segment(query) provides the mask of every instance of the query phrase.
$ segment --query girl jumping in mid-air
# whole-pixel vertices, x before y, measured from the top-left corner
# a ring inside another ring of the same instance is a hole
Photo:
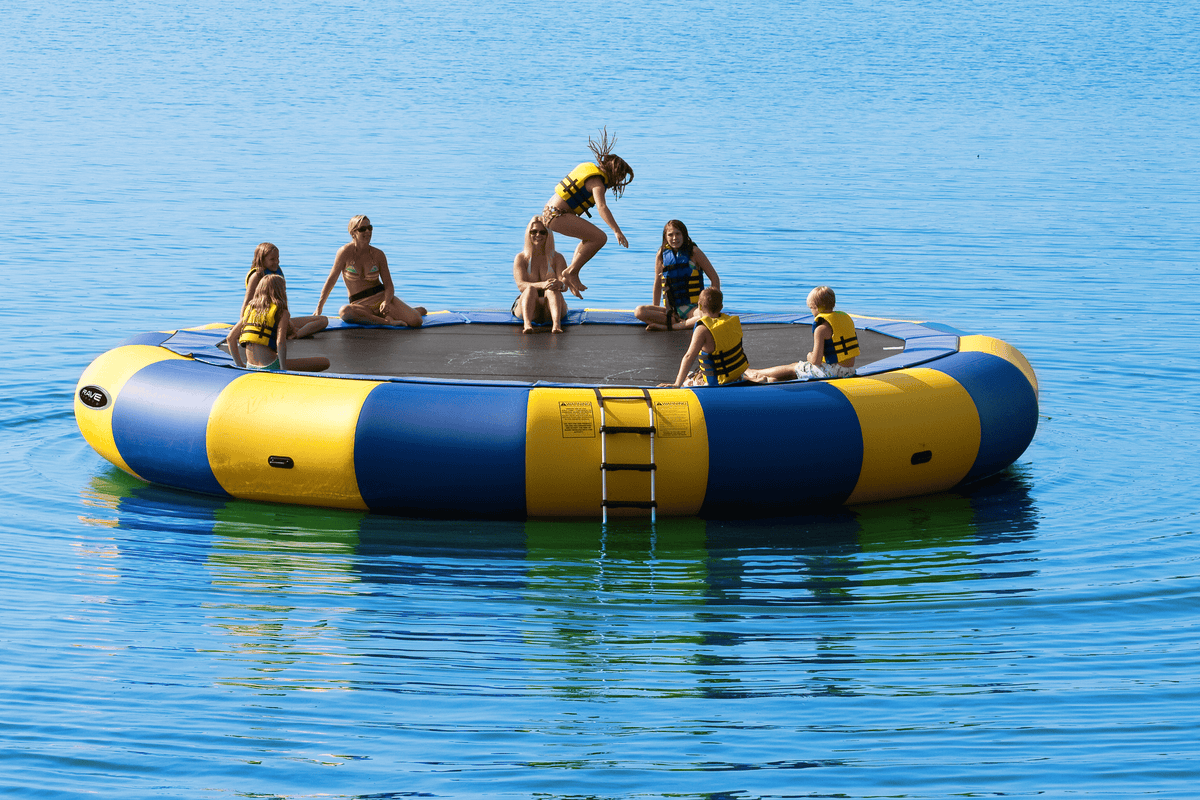
[[[226,339],[229,351],[238,367],[264,371],[279,371],[284,370],[319,372],[328,368],[331,364],[326,357],[318,356],[299,358],[287,358],[286,353],[290,316],[288,312],[284,278],[278,274],[268,274],[258,281],[254,293],[244,307],[242,318],[231,330]],[[241,351],[243,346],[246,350],[244,360]]]
[[[599,144],[589,137],[589,148],[595,156],[595,162],[582,162],[560,182],[543,209],[542,220],[550,231],[580,240],[572,259],[561,277],[569,290],[579,298],[587,287],[580,282],[579,271],[607,242],[607,235],[595,225],[582,217],[586,213],[590,218],[590,209],[595,207],[603,220],[615,234],[620,245],[627,248],[628,242],[607,206],[605,192],[611,188],[614,197],[620,197],[635,175],[632,168],[621,158],[610,151],[617,140],[615,136],[610,140],[604,128]]]
[[[712,288],[720,289],[720,279],[709,260],[690,238],[686,226],[680,220],[669,220],[664,227],[662,244],[655,259],[655,273],[652,305],[637,306],[635,316],[647,324],[647,330],[665,330],[694,327],[700,318],[699,297],[704,288],[704,275],[710,281]]]
[[[267,275],[284,275],[280,266],[280,256],[278,248],[270,242],[263,242],[258,245],[253,256],[252,265],[246,276],[245,283],[246,289],[242,307],[243,314],[261,279]],[[288,338],[293,339],[306,337],[325,329],[329,321],[323,316],[308,316],[306,317],[292,317],[288,329]]]

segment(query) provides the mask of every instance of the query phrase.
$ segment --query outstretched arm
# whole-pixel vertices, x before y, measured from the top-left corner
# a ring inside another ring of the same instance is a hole
[[[244,325],[244,321],[239,321],[230,331],[226,340],[228,350],[238,367],[244,368],[245,364],[241,355],[238,340],[242,332]]]
[[[616,235],[619,245],[628,248],[628,241],[616,221],[607,205],[606,198],[606,188],[603,181],[599,178],[594,178],[589,181],[595,181],[592,191],[596,206],[596,210],[604,221]]]
[[[694,247],[692,255],[692,259],[701,269],[709,281],[711,287],[720,290],[720,279],[715,269],[705,254],[698,247]]]
[[[386,256],[381,250],[374,248],[375,252],[378,253],[378,263],[380,279],[384,287],[383,297],[379,307],[380,316],[387,316],[387,311],[395,294],[394,284],[390,274]]]
[[[653,293],[653,301],[652,305],[657,306],[662,305],[663,293],[662,271],[663,269],[661,248],[655,258],[655,271]]]
[[[824,323],[814,328],[814,333],[813,350],[807,355],[806,360],[811,364],[815,366],[822,364],[824,352],[824,342],[832,336],[832,328],[828,323]]]
[[[323,316],[323,307],[340,275],[342,271],[343,250],[339,249],[338,253],[335,257],[335,262],[323,286],[315,312],[315,316]]]
[[[715,341],[706,326],[697,325],[694,330],[689,348],[682,360],[676,380],[673,384],[660,384],[661,387],[676,388],[681,387],[692,365],[706,344],[710,344],[715,348]]]

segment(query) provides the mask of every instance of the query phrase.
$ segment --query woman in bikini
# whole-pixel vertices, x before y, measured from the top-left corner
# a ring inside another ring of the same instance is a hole
[[[267,275],[284,275],[280,266],[280,256],[278,248],[270,242],[263,242],[258,245],[253,256],[252,265],[246,276],[245,282],[246,290],[240,314],[244,316],[246,307],[253,296],[260,281]],[[309,316],[307,317],[290,317],[287,339],[304,338],[325,329],[329,321],[323,316]]]
[[[556,252],[552,236],[539,215],[531,219],[526,228],[524,248],[514,256],[513,277],[520,293],[512,305],[511,314],[523,320],[523,333],[534,333],[534,324],[552,323],[552,333],[563,333],[562,323],[568,311],[562,292],[565,287],[558,276],[566,266],[564,257]]]
[[[353,239],[338,250],[333,267],[323,287],[315,313],[322,316],[323,307],[340,275],[344,281],[349,295],[349,303],[338,311],[342,321],[357,324],[420,327],[427,309],[421,307],[410,307],[396,296],[385,255],[381,250],[371,245],[373,227],[367,216],[359,215],[351,218],[348,228]]]
[[[617,138],[610,141],[605,128],[599,144],[589,137],[589,148],[595,156],[595,162],[582,162],[561,181],[543,209],[542,221],[550,231],[580,240],[572,259],[561,277],[566,286],[578,298],[587,287],[580,282],[579,271],[607,242],[607,235],[594,224],[583,218],[585,212],[590,218],[590,209],[595,207],[603,220],[614,233],[620,245],[628,249],[628,242],[607,206],[605,194],[611,188],[614,197],[620,197],[635,175],[632,169],[622,158],[610,152]]]

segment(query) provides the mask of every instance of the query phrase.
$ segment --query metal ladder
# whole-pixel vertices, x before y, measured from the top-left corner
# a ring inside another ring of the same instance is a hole
[[[600,410],[600,428],[602,491],[602,522],[607,524],[608,508],[637,508],[650,510],[652,524],[656,522],[656,487],[655,476],[657,468],[655,461],[654,444],[656,430],[653,403],[648,389],[641,389],[641,395],[604,396],[597,386],[595,390]],[[626,500],[609,500],[607,494],[607,474],[611,471],[633,471],[648,472],[650,476],[650,501]],[[609,463],[607,459],[606,435],[632,434],[649,436],[649,463]],[[631,401],[633,400],[645,401],[648,411],[648,426],[615,426],[606,424],[605,401]]]

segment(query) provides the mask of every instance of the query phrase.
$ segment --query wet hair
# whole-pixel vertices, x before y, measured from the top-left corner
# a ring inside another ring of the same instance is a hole
[[[667,241],[667,232],[669,228],[673,227],[678,229],[682,232],[684,240],[680,250],[690,259],[693,253],[695,245],[691,239],[686,226],[683,222],[675,219],[671,219],[664,225],[662,237],[662,243],[659,252],[661,254],[671,249],[670,248]]]
[[[365,215],[357,215],[352,217],[348,224],[348,230],[353,236],[353,231],[357,228],[363,225],[371,225],[369,218]]]
[[[711,314],[719,314],[723,308],[723,294],[721,290],[710,287],[706,287],[700,294],[698,300],[698,304],[701,309]]]
[[[545,223],[541,215],[535,215],[530,220],[525,229],[523,252],[527,258],[531,260],[534,252],[534,244],[531,236],[531,232],[535,223],[540,223],[547,233],[545,251],[547,266],[553,268],[553,257],[555,253],[555,246],[553,233]]]
[[[254,294],[246,305],[258,314],[265,314],[273,303],[281,311],[287,309],[286,285],[282,275],[272,273],[264,276],[257,285]]]
[[[836,301],[836,297],[833,289],[828,286],[823,285],[815,288],[809,294],[807,299],[812,301],[820,312],[825,312],[832,311],[835,307]]]
[[[278,248],[273,243],[267,242],[262,242],[256,248],[252,262],[252,271],[259,271],[266,272],[265,263],[268,256],[272,253],[279,253]]]
[[[616,135],[609,138],[606,127],[602,129],[599,143],[589,137],[588,145],[595,157],[597,166],[604,172],[607,187],[612,190],[614,197],[621,197],[625,188],[634,178],[634,171],[625,160],[610,151],[616,142]]]

